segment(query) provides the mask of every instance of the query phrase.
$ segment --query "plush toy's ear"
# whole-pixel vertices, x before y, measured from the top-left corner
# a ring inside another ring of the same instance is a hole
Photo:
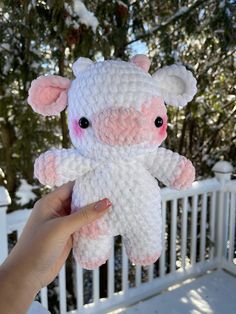
[[[79,58],[73,63],[72,68],[74,75],[76,76],[83,71],[90,65],[94,63],[93,62],[92,60],[88,58],[81,57]]]
[[[187,70],[184,66],[180,65],[173,65],[169,66],[165,66],[154,73],[153,77],[156,81],[158,89],[166,104],[171,105],[178,107],[182,107],[186,105],[193,98],[197,91],[196,84],[196,80],[193,76],[191,72]]]
[[[42,114],[44,116],[58,115],[67,105],[67,93],[71,83],[69,79],[59,76],[42,76],[37,78],[36,80],[32,81],[31,86],[29,90],[29,95],[27,100],[29,104],[35,112]]]
[[[130,61],[135,64],[139,67],[143,69],[146,72],[148,72],[150,67],[151,62],[149,58],[145,55],[139,54],[132,57]]]

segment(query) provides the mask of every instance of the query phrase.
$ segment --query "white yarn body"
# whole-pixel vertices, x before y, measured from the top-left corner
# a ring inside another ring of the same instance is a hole
[[[84,234],[80,232],[74,234],[74,254],[79,263],[86,268],[94,268],[104,263],[109,256],[112,243],[112,236],[120,234],[124,237],[124,241],[127,253],[132,262],[143,265],[153,263],[161,254],[161,221],[160,194],[157,182],[147,170],[142,163],[136,161],[137,156],[144,156],[157,149],[157,145],[150,144],[148,140],[140,144],[126,145],[122,146],[110,145],[100,141],[95,134],[92,122],[92,127],[85,130],[86,136],[79,138],[74,135],[73,124],[75,117],[86,117],[89,121],[93,121],[94,115],[109,108],[133,108],[140,111],[143,104],[151,102],[154,97],[159,97],[160,93],[152,76],[144,71],[134,64],[121,61],[106,61],[93,63],[77,74],[69,90],[68,120],[71,140],[81,155],[98,163],[98,167],[78,179],[75,185],[72,203],[77,208],[106,197],[112,201],[112,210],[100,220],[95,229],[107,230],[94,239],[93,229]]]
[[[53,149],[40,155],[35,164],[35,174],[42,184],[47,184],[59,186],[69,181],[75,181],[72,197],[72,211],[78,211],[82,207],[106,197],[112,202],[112,209],[95,223],[85,226],[79,231],[74,233],[74,240],[73,249],[75,257],[81,266],[88,269],[93,269],[106,262],[110,255],[113,236],[122,235],[124,240],[127,253],[132,262],[143,265],[150,264],[156,260],[160,255],[162,247],[162,226],[160,190],[155,177],[170,187],[176,177],[180,176],[182,169],[182,163],[187,158],[164,148],[157,148],[154,152],[139,156],[134,159],[126,159],[118,158],[111,161],[105,161],[95,162],[80,155],[76,149]],[[52,173],[56,174],[52,178]]]
[[[157,182],[143,166],[141,163],[135,161],[129,162],[118,160],[114,162],[109,162],[101,165],[76,180],[73,192],[72,201],[73,208],[77,209],[97,200],[107,197],[112,201],[112,209],[99,220],[97,224],[102,233],[94,238],[93,234],[84,235],[77,231],[74,235],[74,254],[78,262],[83,266],[87,268],[94,268],[88,265],[95,263],[96,265],[104,263],[110,254],[113,236],[122,235],[125,243],[126,251],[131,261],[137,264],[149,264],[148,259],[153,258],[154,261],[160,256],[161,250],[161,235],[162,225],[160,197],[160,192]]]

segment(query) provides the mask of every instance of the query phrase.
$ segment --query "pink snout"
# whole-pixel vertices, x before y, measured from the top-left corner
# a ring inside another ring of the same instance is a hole
[[[107,144],[114,145],[125,146],[133,144],[138,144],[146,142],[152,142],[153,136],[153,126],[155,130],[154,121],[152,123],[143,112],[137,111],[134,107],[126,108],[120,107],[118,108],[109,108],[96,114],[94,117],[92,122],[96,137],[103,142]]]
[[[141,112],[136,111],[134,108],[119,108],[110,108],[98,113],[94,118],[93,125],[95,132],[96,136],[103,142],[107,144],[114,145],[120,145],[120,146],[133,144],[137,144],[141,143],[149,138],[150,134],[147,128],[144,127],[144,119]]]

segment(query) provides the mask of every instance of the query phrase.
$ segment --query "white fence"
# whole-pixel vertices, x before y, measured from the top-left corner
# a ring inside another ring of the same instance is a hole
[[[198,275],[215,268],[223,268],[236,274],[236,243],[235,239],[236,199],[236,180],[231,180],[232,166],[226,162],[219,162],[214,166],[215,178],[195,182],[192,187],[184,191],[177,191],[167,188],[162,188],[163,212],[163,244],[164,250],[158,262],[148,267],[143,267],[131,265],[125,253],[124,247],[119,237],[114,239],[113,253],[107,265],[93,271],[82,270],[71,258],[63,268],[54,283],[54,288],[44,288],[39,295],[39,299],[45,307],[49,307],[53,313],[71,313],[92,314],[105,313],[118,307],[127,306],[159,292],[171,285],[192,276]],[[18,238],[29,215],[31,210],[18,211],[6,215],[7,196],[5,202],[0,200],[0,262],[7,256],[9,249],[8,245]],[[50,307],[52,291],[56,291],[58,311]]]

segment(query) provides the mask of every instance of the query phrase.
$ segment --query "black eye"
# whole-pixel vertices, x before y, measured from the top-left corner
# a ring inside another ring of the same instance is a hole
[[[155,126],[158,128],[162,126],[163,124],[163,119],[161,117],[157,117],[155,120]]]
[[[89,122],[87,118],[83,117],[81,118],[80,118],[79,122],[79,126],[84,129],[89,127]]]

